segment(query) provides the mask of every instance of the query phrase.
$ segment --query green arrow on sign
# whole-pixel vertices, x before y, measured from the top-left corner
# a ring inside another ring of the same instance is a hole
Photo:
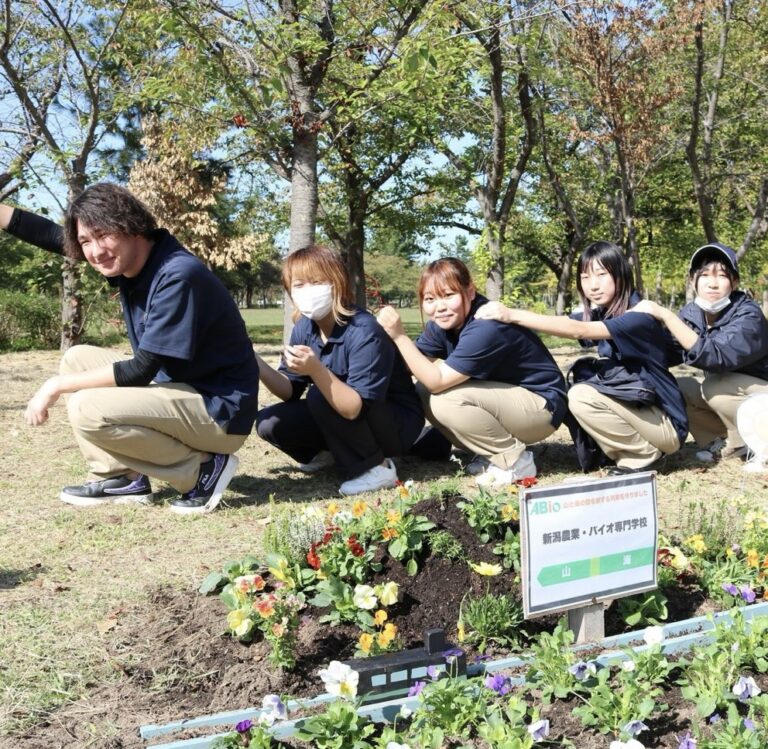
[[[654,562],[654,547],[650,546],[603,556],[579,560],[543,567],[536,578],[542,587],[558,584],[565,584],[583,579],[649,565]]]

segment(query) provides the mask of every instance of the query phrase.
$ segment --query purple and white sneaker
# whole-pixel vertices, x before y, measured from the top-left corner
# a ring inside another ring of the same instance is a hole
[[[126,504],[130,503],[149,504],[153,501],[153,494],[149,479],[146,475],[139,475],[136,479],[131,479],[126,476],[120,476],[103,480],[91,481],[84,484],[64,487],[60,494],[60,500],[71,505],[82,506],[95,506],[112,503],[117,504]]]
[[[194,488],[170,503],[170,511],[179,514],[202,514],[212,512],[219,503],[239,464],[239,460],[235,454],[214,454],[209,460],[201,464],[197,482]]]

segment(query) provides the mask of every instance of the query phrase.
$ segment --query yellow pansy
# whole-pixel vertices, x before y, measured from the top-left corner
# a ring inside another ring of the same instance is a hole
[[[372,635],[368,633],[362,633],[359,639],[358,644],[361,651],[367,654],[370,653],[374,641]]]
[[[377,626],[382,626],[387,619],[388,615],[386,611],[382,609],[380,609],[375,612],[374,617],[374,621]]]
[[[393,524],[399,522],[402,516],[400,512],[396,510],[389,510],[386,515],[388,522]]]
[[[465,628],[463,622],[459,622],[457,630],[457,638],[459,642],[464,642],[466,635]]]
[[[330,502],[326,509],[326,514],[330,517],[332,517],[338,513],[340,509],[340,505],[336,502]]]
[[[353,503],[352,509],[352,513],[354,517],[360,517],[367,511],[368,507],[367,502],[360,500]]]
[[[749,566],[754,567],[758,567],[760,563],[760,555],[756,549],[752,548],[747,551],[746,557],[746,561]]]
[[[701,534],[695,534],[688,538],[685,543],[698,554],[703,554],[707,550],[707,546]]]
[[[506,522],[517,521],[519,517],[519,512],[517,508],[513,504],[509,503],[501,506],[501,513],[502,519]]]

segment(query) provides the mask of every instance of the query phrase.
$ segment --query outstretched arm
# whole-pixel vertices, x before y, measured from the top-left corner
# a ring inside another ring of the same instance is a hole
[[[665,326],[683,348],[687,351],[691,349],[699,339],[699,335],[672,311],[650,300],[642,300],[632,308],[632,311],[639,312],[643,312],[651,315]]]
[[[292,396],[293,388],[290,379],[285,375],[267,363],[258,353],[256,356],[258,364],[260,382],[266,386],[268,390],[283,401],[287,400]]]
[[[62,394],[90,388],[112,387],[116,385],[113,366],[109,365],[83,372],[56,375],[46,380],[30,400],[25,411],[25,421],[32,426],[42,425],[48,418],[48,411],[57,401]]]
[[[543,315],[523,310],[507,307],[499,302],[489,302],[478,309],[475,315],[476,319],[494,320],[506,323],[516,324],[529,329],[562,337],[583,340],[611,339],[611,335],[606,325],[599,321],[586,321],[575,320],[565,316],[557,316]]]
[[[59,254],[64,254],[64,235],[63,228],[59,225],[45,217],[19,209],[14,208],[5,204],[0,204],[0,228],[21,240],[45,250]]]
[[[414,343],[405,333],[399,314],[391,306],[384,306],[377,315],[377,320],[396,345],[413,376],[427,388],[430,393],[440,393],[469,379],[469,377],[458,372],[441,361],[432,361],[419,350]]]

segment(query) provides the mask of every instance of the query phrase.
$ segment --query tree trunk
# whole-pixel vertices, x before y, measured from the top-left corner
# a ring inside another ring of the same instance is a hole
[[[503,294],[504,274],[504,259],[502,253],[502,241],[499,235],[499,231],[498,227],[490,224],[487,227],[487,239],[490,257],[492,261],[486,277],[486,295],[489,300],[500,300]]]
[[[84,326],[80,276],[81,270],[78,262],[65,257],[62,270],[62,286],[61,327],[60,350],[65,351],[71,347],[80,343]],[[80,195],[85,188],[86,182],[85,174],[80,170],[71,175],[68,179],[68,198],[70,202]]]

